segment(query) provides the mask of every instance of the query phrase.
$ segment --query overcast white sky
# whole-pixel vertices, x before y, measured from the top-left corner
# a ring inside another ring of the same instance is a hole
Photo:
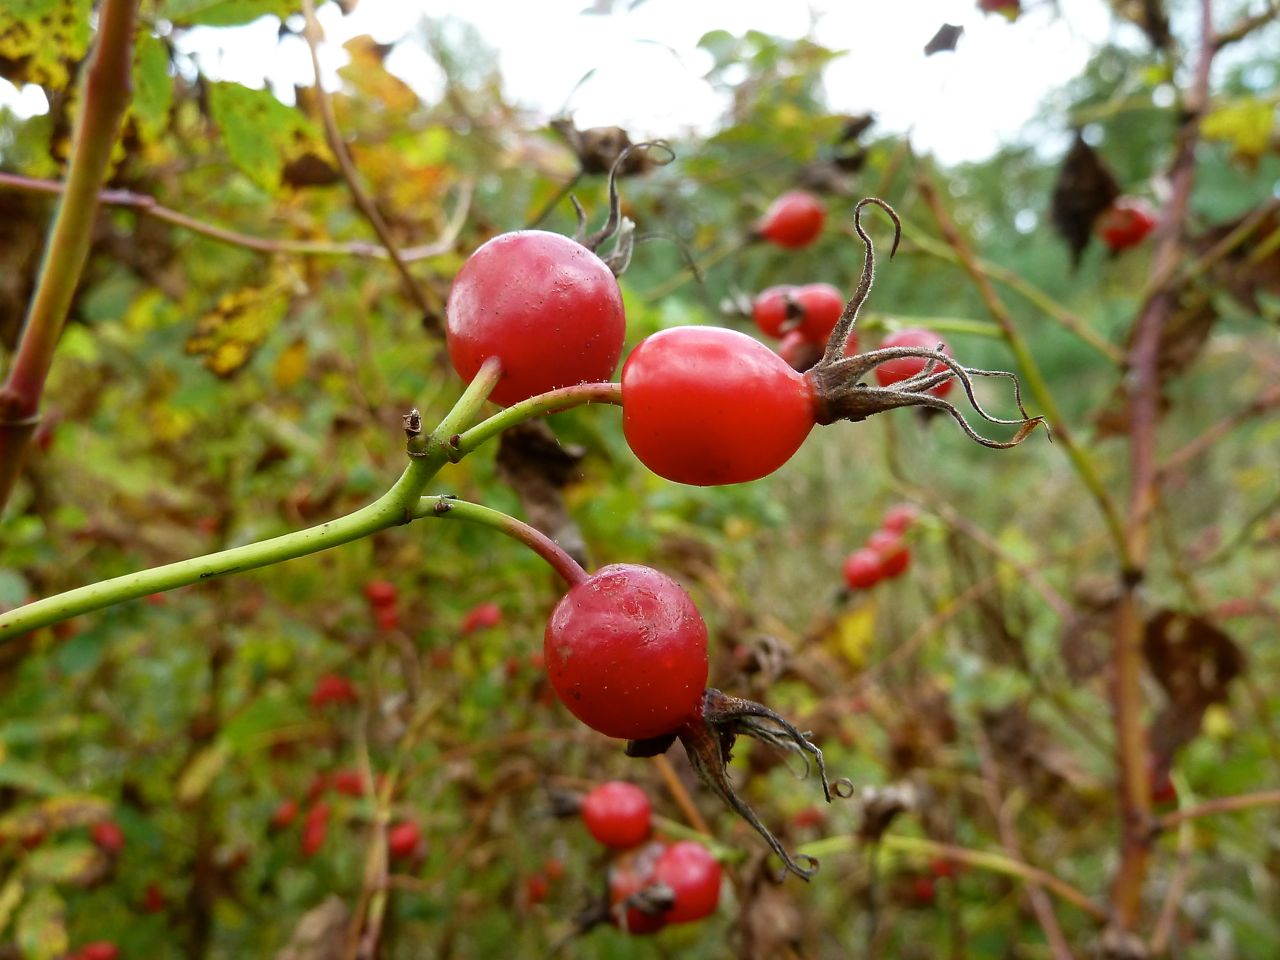
[[[607,16],[581,15],[590,0],[471,0],[360,0],[354,13],[346,18],[330,3],[320,11],[328,42],[323,52],[327,86],[337,86],[336,69],[346,61],[341,43],[364,32],[386,44],[408,38],[393,54],[388,65],[426,97],[439,91],[440,73],[415,40],[421,17],[455,17],[475,23],[487,43],[498,50],[507,96],[547,116],[558,112],[567,99],[579,127],[619,123],[637,138],[711,127],[726,105],[702,78],[711,59],[695,47],[699,38],[713,28],[739,34],[750,28],[792,38],[811,32],[820,43],[849,52],[827,69],[826,82],[832,109],[842,112],[874,111],[883,130],[911,131],[916,147],[949,162],[985,157],[1024,126],[1046,93],[1079,73],[1092,47],[1107,38],[1111,23],[1103,0],[1060,0],[1061,18],[1053,16],[1048,3],[1035,1],[1016,24],[979,11],[975,0],[651,0],[626,13],[629,0],[617,0],[618,13]],[[239,29],[193,31],[181,43],[211,76],[258,86],[269,83],[285,98],[291,97],[294,81],[309,82],[310,67],[304,45],[294,37],[279,42],[276,21],[266,18]],[[921,49],[943,21],[964,26],[959,52],[924,58]],[[33,113],[44,106],[39,92],[19,93],[0,80],[0,101]],[[573,87],[594,66],[596,74],[574,93]]]

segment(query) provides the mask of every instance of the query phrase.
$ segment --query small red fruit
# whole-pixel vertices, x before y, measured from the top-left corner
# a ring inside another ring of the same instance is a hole
[[[798,249],[808,246],[820,235],[825,221],[825,206],[817,197],[802,191],[790,191],[780,196],[770,205],[756,227],[756,234],[785,249]]]
[[[678,482],[702,486],[744,482],[764,477],[785,463],[801,445],[815,424],[815,396],[810,382],[765,345],[740,332],[724,328],[687,326],[667,329],[645,339],[630,354],[621,372],[624,434],[632,451],[653,473]]]
[[[587,829],[598,842],[612,849],[628,849],[640,845],[649,837],[651,826],[651,805],[646,793],[637,785],[623,781],[611,781],[600,785],[587,793],[582,802],[581,813]]]
[[[525,876],[525,898],[528,905],[539,904],[545,901],[549,893],[549,884],[548,879],[543,873],[533,873]]]
[[[90,835],[93,842],[105,852],[114,855],[118,855],[124,850],[126,843],[125,835],[119,824],[114,821],[109,820],[96,823],[91,827]]]
[[[821,359],[824,347],[810,342],[800,330],[792,330],[784,335],[777,346],[777,353],[792,369],[802,373],[814,366]]]
[[[910,550],[899,534],[884,529],[874,532],[868,539],[866,547],[880,555],[883,576],[887,578],[897,577],[906,571],[910,563]]]
[[[1150,206],[1140,199],[1121,197],[1099,216],[1094,229],[1113,254],[1138,246],[1156,227],[1156,216]]]
[[[120,953],[118,946],[110,941],[96,941],[81,946],[75,955],[80,960],[118,960]]]
[[[153,882],[147,886],[144,894],[142,908],[146,913],[155,914],[163,912],[166,907],[166,898],[163,891],[158,884]]]
[[[878,552],[869,548],[862,548],[849,554],[843,564],[843,573],[846,584],[853,590],[868,589],[880,581],[885,576],[882,557]]]
[[[349,797],[360,798],[366,794],[366,780],[360,771],[353,769],[335,771],[330,778],[330,785],[335,792]]]
[[[691,598],[675,580],[654,569],[638,565],[616,564],[606,566],[571,588],[553,610],[544,634],[544,651],[549,679],[562,703],[582,722],[605,735],[622,739],[645,739],[674,731],[699,709],[708,674],[706,626]]]
[[[396,858],[406,858],[412,856],[416,851],[421,840],[421,830],[416,821],[408,820],[396,824],[389,829],[387,834],[388,850],[391,857]]]
[[[395,606],[386,606],[374,608],[374,618],[378,629],[385,632],[389,632],[398,629],[400,623],[398,611]]]
[[[323,846],[327,836],[328,826],[331,815],[331,809],[328,803],[321,801],[314,804],[307,812],[302,829],[301,844],[301,851],[304,856],[309,858],[315,855]]]
[[[881,524],[882,529],[899,535],[904,534],[912,527],[918,518],[920,512],[914,505],[907,503],[899,503],[888,508],[883,517]]]
[[[392,583],[386,580],[372,580],[365,585],[364,592],[365,596],[369,603],[376,608],[394,605],[398,597],[398,588]]]
[[[633,906],[621,911],[619,905],[640,893],[653,883],[653,871],[657,860],[667,847],[659,842],[652,842],[616,857],[611,861],[608,870],[609,902],[615,909],[614,920],[630,934],[650,934],[664,926],[665,921],[660,914],[647,912]]]
[[[491,239],[474,252],[455,277],[446,307],[446,343],[454,369],[469,383],[489,357],[496,356],[502,361],[502,374],[490,398],[504,407],[559,387],[611,379],[624,345],[625,319],[621,293],[613,273],[598,255],[563,235],[535,230],[510,232]]]
[[[544,861],[543,871],[549,880],[554,881],[562,879],[565,874],[566,870],[564,863],[560,859],[553,857],[549,857]]]
[[[823,826],[827,819],[827,812],[821,808],[816,806],[810,806],[795,812],[791,818],[793,825],[800,828],[811,828]]]
[[[311,706],[315,709],[319,709],[330,703],[349,704],[354,704],[358,702],[358,695],[355,687],[349,679],[337,674],[327,674],[320,677],[316,682],[310,697]]]
[[[675,893],[675,905],[661,917],[667,923],[684,923],[699,920],[714,912],[718,904],[721,882],[721,866],[703,845],[690,841],[682,841],[671,845],[661,854],[654,865],[653,881],[669,886]]]
[[[934,904],[936,896],[936,886],[934,881],[931,877],[919,876],[913,879],[912,888],[912,897],[916,906],[927,907]]]
[[[800,287],[794,294],[794,298],[801,311],[799,329],[810,342],[825,346],[845,306],[845,301],[839,290],[830,284],[816,283]]]
[[[895,332],[882,341],[881,348],[905,347],[935,350],[942,344],[940,351],[948,357],[952,356],[950,349],[937,334],[921,328],[909,328]],[[922,357],[904,357],[883,362],[875,368],[876,377],[881,386],[887,386],[910,378],[922,372],[930,361]],[[945,396],[953,387],[954,377],[933,388],[930,393],[939,397]],[[940,364],[934,364],[934,373],[945,372],[945,368]]]
[[[500,625],[502,618],[501,608],[495,602],[485,602],[477,605],[467,612],[463,619],[460,631],[463,636],[470,635],[482,629],[490,629]]]
[[[758,294],[752,304],[753,319],[763,333],[771,337],[781,337],[791,318],[791,313],[794,308],[791,296],[797,289],[789,285],[780,285],[767,288]]]
[[[299,811],[299,803],[294,799],[288,798],[281,801],[272,815],[270,823],[274,829],[285,829],[293,823]]]

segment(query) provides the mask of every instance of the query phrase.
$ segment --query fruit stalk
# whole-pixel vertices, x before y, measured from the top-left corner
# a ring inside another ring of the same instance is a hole
[[[131,96],[131,65],[137,0],[104,0],[99,12],[97,40],[86,69],[83,100],[76,124],[66,188],[57,210],[36,285],[7,381],[0,390],[0,511],[5,506],[20,473],[29,441],[39,421],[39,402],[61,332],[89,253],[99,193],[107,173],[121,121]]]

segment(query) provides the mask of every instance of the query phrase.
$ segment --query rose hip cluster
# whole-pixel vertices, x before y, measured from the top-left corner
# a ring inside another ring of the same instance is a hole
[[[669,925],[693,922],[713,914],[719,902],[722,870],[715,858],[703,845],[688,841],[672,843],[652,839],[651,804],[643,789],[626,781],[610,781],[591,790],[581,799],[580,814],[590,834],[613,853],[609,866],[607,898],[584,913],[579,922],[584,929],[606,920],[633,934],[649,934]]]
[[[916,520],[917,510],[909,504],[898,504],[886,511],[879,529],[870,536],[864,546],[850,553],[843,563],[843,573],[846,584],[852,590],[865,590],[886,579],[891,579],[904,574],[910,564],[910,550],[904,539],[907,532]]]
[[[835,289],[821,284],[784,290],[761,308],[779,333],[789,324],[823,349],[817,363],[802,375],[763,343],[736,330],[696,325],[663,330],[638,343],[622,368],[620,389],[625,440],[638,459],[661,477],[697,486],[751,481],[771,473],[791,458],[815,425],[858,420],[898,407],[919,406],[948,412],[972,439],[991,447],[1013,447],[1040,422],[1037,417],[1003,421],[984,412],[972,392],[972,378],[1013,376],[960,366],[931,334],[927,342],[895,341],[864,355],[851,346],[858,310],[871,291],[875,251],[859,219],[866,204],[878,205],[901,230],[897,215],[886,202],[869,197],[854,208],[854,227],[864,244],[865,258],[857,290],[846,304]],[[553,564],[571,583],[547,621],[543,649],[549,680],[561,702],[582,722],[605,735],[626,740],[629,756],[656,756],[679,740],[702,781],[760,834],[791,872],[808,879],[817,862],[789,854],[736,791],[725,769],[738,736],[748,736],[815,761],[827,801],[832,795],[820,750],[794,725],[765,706],[708,688],[707,626],[684,587],[660,571],[633,564],[609,564],[589,576],[570,560]],[[579,384],[596,384],[611,377],[621,356],[626,333],[622,298],[616,279],[630,260],[634,223],[621,216],[615,177],[624,152],[609,179],[610,212],[603,229],[588,235],[582,207],[574,239],[533,229],[505,234],[486,242],[466,261],[454,281],[446,306],[446,339],[453,367],[464,380],[497,376],[489,398],[509,408],[554,391],[557,404]],[[826,210],[807,195],[789,194],[778,199],[757,225],[753,235],[790,249],[810,244],[822,231]],[[957,381],[984,419],[1018,426],[1015,438],[1002,442],[981,438],[943,395]],[[604,258],[595,251],[612,238],[614,250]],[[879,386],[863,382],[874,370]]]

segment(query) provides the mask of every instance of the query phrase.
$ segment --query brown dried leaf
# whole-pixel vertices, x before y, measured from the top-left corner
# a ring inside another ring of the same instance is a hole
[[[1148,620],[1143,643],[1143,652],[1150,670],[1166,694],[1167,702],[1152,723],[1151,744],[1157,762],[1168,763],[1177,749],[1192,740],[1199,732],[1205,710],[1211,705],[1227,701],[1229,683],[1243,672],[1245,662],[1243,652],[1229,635],[1205,618],[1163,609]]]
[[[1052,192],[1051,215],[1055,229],[1063,238],[1071,251],[1073,266],[1078,265],[1081,256],[1091,237],[1095,220],[1121,194],[1119,184],[1099,154],[1085,141],[1081,132],[1077,130],[1074,142],[1063,161]]]
[[[288,945],[276,954],[276,960],[341,960],[345,952],[347,927],[350,921],[350,911],[340,896],[332,895],[302,916],[296,925]]]
[[[1270,212],[1261,217],[1247,240],[1241,243],[1214,265],[1211,273],[1215,286],[1224,289],[1235,299],[1251,311],[1261,311],[1261,306],[1257,298],[1260,292],[1280,297],[1280,244],[1271,243],[1271,248],[1264,257],[1257,254],[1280,232],[1280,204],[1276,204]],[[1252,213],[1213,227],[1191,240],[1191,246],[1198,255],[1203,255],[1240,227]]]
[[[935,34],[925,46],[924,50],[925,56],[931,56],[936,53],[954,51],[960,38],[963,34],[964,27],[945,23],[940,26]]]
[[[999,767],[1023,785],[1034,798],[1061,811],[1064,807],[1073,808],[1080,793],[1090,791],[1094,785],[1059,739],[1033,720],[1026,705],[1016,703],[998,710],[983,713],[982,722]]]
[[[775,871],[764,854],[756,854],[743,871],[737,929],[738,941],[736,955],[746,960],[767,960],[799,954],[805,928],[804,918],[789,890],[794,888],[780,885]]]
[[[558,118],[551,121],[550,125],[568,144],[576,156],[581,170],[585,174],[603,174],[609,172],[622,153],[632,142],[626,131],[620,127],[600,127],[578,130],[570,118]],[[660,158],[651,151],[639,150],[630,153],[617,172],[620,177],[640,175],[653,168]]]
[[[1070,618],[1064,622],[1059,635],[1059,646],[1067,674],[1073,681],[1080,682],[1094,677],[1104,669],[1109,659],[1112,618],[1119,599],[1119,592],[1114,579],[1107,577],[1096,577],[1082,580],[1075,585],[1074,592],[1075,603]]]
[[[537,420],[518,425],[502,433],[497,459],[498,475],[516,492],[530,524],[554,540],[584,567],[587,562],[585,541],[564,500],[563,490],[581,477],[580,464],[585,452],[579,447],[563,448],[545,421]]]

